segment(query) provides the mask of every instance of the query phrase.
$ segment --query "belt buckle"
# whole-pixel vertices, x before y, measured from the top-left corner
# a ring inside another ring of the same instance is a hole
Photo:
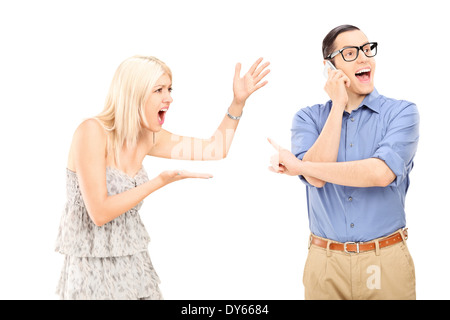
[[[344,245],[344,251],[347,253],[358,253],[360,252],[359,247],[359,243],[355,242],[345,242]],[[347,249],[347,245],[349,244],[356,244],[356,251],[348,251]]]

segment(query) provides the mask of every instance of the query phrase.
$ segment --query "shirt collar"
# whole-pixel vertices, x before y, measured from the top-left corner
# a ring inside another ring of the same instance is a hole
[[[358,108],[364,106],[368,107],[368,108],[377,113],[379,113],[380,109],[380,103],[378,99],[379,95],[378,91],[374,88],[374,90],[369,94],[365,97],[361,104]]]

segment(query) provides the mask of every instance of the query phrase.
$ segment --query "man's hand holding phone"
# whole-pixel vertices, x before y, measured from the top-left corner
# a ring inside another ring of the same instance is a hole
[[[333,102],[333,106],[338,106],[344,109],[348,102],[348,96],[346,88],[350,87],[350,79],[346,76],[344,72],[335,68],[333,64],[329,61],[326,60],[325,67],[328,77],[327,81],[325,85],[324,89],[327,93]]]

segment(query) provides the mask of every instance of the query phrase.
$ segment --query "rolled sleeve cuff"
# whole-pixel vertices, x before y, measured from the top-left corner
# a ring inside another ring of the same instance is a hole
[[[405,165],[403,158],[398,155],[393,149],[387,146],[382,146],[384,147],[380,147],[372,157],[377,158],[383,160],[396,176],[396,179],[388,186],[398,186],[404,180],[407,175],[408,171]]]
[[[309,183],[304,176],[300,175],[298,176],[300,179],[306,186],[315,188],[315,186]]]
[[[298,176],[299,178],[306,186],[311,187],[315,187],[315,186],[309,183],[303,175],[300,175]],[[306,151],[304,152],[303,152],[296,157],[300,160],[303,160],[304,154],[305,156]]]

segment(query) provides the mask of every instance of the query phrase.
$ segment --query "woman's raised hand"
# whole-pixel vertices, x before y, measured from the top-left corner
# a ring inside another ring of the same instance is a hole
[[[269,82],[267,81],[261,82],[264,78],[270,71],[267,67],[270,63],[266,61],[264,64],[260,65],[263,59],[264,58],[259,58],[252,66],[246,74],[242,78],[240,77],[241,65],[240,63],[237,63],[235,69],[235,74],[233,83],[234,99],[236,103],[240,104],[244,104],[249,96],[254,92],[264,86]]]

